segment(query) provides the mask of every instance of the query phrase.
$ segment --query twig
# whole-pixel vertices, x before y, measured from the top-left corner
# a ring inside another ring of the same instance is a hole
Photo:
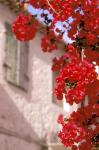
[[[81,102],[82,113],[84,113],[84,104],[85,100]],[[84,56],[84,49],[82,49],[81,54],[81,58],[83,62]]]
[[[84,49],[82,49],[81,56],[82,62],[84,58]]]
[[[49,1],[50,0],[46,0],[48,4],[53,11],[54,12],[58,15],[60,14],[52,7],[52,6]]]

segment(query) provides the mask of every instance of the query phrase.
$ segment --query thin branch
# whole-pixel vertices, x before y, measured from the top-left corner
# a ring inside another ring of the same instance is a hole
[[[54,9],[50,3],[50,1],[48,0],[46,0],[49,6],[53,11],[54,12],[58,15],[60,14]]]
[[[82,62],[84,58],[84,49],[82,49],[81,56]]]

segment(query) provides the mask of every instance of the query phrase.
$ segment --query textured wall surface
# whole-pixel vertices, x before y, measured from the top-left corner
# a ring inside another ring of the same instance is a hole
[[[40,150],[41,148],[38,142],[40,141],[41,142],[46,139],[46,138],[50,132],[57,131],[58,127],[56,122],[58,114],[63,110],[59,107],[52,103],[52,79],[51,64],[52,54],[45,54],[41,51],[40,44],[40,40],[41,36],[39,33],[37,36],[34,40],[30,42],[29,57],[29,71],[28,69],[29,83],[28,92],[23,92],[22,90],[7,83],[4,78],[4,70],[3,66],[5,53],[5,39],[6,33],[4,33],[5,29],[4,24],[5,20],[11,23],[15,17],[5,6],[1,5],[0,6],[0,150]],[[54,53],[54,55],[59,55],[56,53],[58,52]]]

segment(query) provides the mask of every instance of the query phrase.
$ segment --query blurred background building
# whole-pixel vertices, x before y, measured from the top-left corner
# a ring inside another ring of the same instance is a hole
[[[61,145],[57,143],[57,133],[58,129],[57,118],[60,113],[67,109],[67,113],[71,109],[65,104],[56,102],[52,92],[54,83],[53,79],[55,76],[51,70],[51,62],[53,57],[61,55],[62,52],[58,51],[51,54],[44,54],[41,49],[40,45],[40,41],[42,34],[38,32],[36,37],[33,41],[29,42],[20,42],[16,40],[11,30],[11,25],[16,16],[17,11],[16,4],[13,0],[0,0],[0,150],[45,150],[49,149],[58,150],[64,149]],[[52,146],[49,145],[52,141]],[[68,115],[68,113],[65,114]]]

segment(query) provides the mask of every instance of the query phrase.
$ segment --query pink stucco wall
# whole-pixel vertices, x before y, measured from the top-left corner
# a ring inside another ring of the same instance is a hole
[[[53,54],[44,54],[41,50],[40,45],[40,41],[41,35],[38,33],[36,37],[33,41],[30,42],[29,57],[29,70],[28,74],[30,79],[29,83],[28,92],[26,93],[19,89],[7,83],[4,78],[4,72],[3,68],[5,44],[5,32],[4,23],[5,21],[12,22],[15,17],[9,10],[9,9],[4,6],[0,4],[0,58],[0,150],[39,150],[41,149],[40,145],[34,143],[33,141],[39,141],[41,142],[46,140],[46,138],[50,132],[56,132],[58,128],[57,122],[56,122],[58,114],[63,110],[59,107],[52,103],[52,82],[51,61],[52,57],[53,59]],[[55,51],[54,55],[61,55],[56,52]]]

